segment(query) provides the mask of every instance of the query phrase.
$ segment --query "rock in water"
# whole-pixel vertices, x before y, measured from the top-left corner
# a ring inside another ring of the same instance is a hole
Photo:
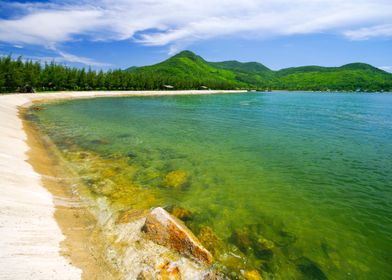
[[[181,254],[194,259],[205,264],[211,264],[213,258],[209,251],[204,248],[190,230],[180,221],[172,216],[162,208],[159,207],[152,210],[146,219],[146,221],[142,229],[146,234],[149,239],[159,244],[173,249],[177,251]]]
[[[219,251],[223,251],[223,244],[222,240],[218,237],[210,227],[206,226],[202,226],[200,229],[199,233],[197,236],[198,238],[201,242],[212,254],[216,255]]]
[[[297,260],[296,261],[297,268],[301,271],[303,275],[303,279],[316,280],[327,280],[328,278],[317,264],[308,258],[303,256]]]
[[[172,215],[179,219],[183,221],[191,220],[192,218],[192,212],[190,210],[180,207],[175,207],[170,211]]]

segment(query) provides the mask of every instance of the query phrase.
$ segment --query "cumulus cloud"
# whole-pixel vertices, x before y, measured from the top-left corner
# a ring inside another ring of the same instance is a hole
[[[55,46],[62,43],[82,38],[89,40],[121,40],[130,39],[141,44],[156,46],[169,45],[171,50],[176,50],[194,41],[224,36],[236,36],[256,38],[325,32],[342,35],[352,39],[368,39],[372,37],[392,37],[392,5],[390,0],[233,0],[202,0],[194,1],[172,0],[120,0],[116,1],[100,0],[61,1],[57,0],[49,3],[9,3],[20,16],[0,20],[0,41],[15,44],[32,44],[48,46]]]

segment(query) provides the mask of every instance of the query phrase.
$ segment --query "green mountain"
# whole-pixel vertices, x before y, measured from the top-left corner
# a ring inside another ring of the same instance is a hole
[[[236,78],[236,72],[231,71],[214,67],[207,62],[202,58],[189,51],[184,51],[160,63],[154,65],[135,68],[134,66],[126,70],[137,76],[147,75],[162,85],[166,84],[175,86],[175,88],[198,88],[203,87],[228,89],[229,88],[248,87],[247,83],[242,82]]]
[[[374,91],[392,89],[392,74],[365,63],[352,63],[337,67],[331,67],[309,66],[290,68],[280,70],[275,72],[276,76],[275,87],[284,89],[295,90],[359,90]]]
[[[224,69],[243,73],[262,73],[266,74],[274,72],[273,71],[262,64],[261,63],[253,62],[248,62],[244,63],[236,61],[226,61],[222,62],[209,62],[210,65],[216,68]]]
[[[54,62],[42,64],[38,61],[24,60],[20,57],[14,60],[11,56],[0,57],[0,93],[15,92],[74,90],[154,90],[166,88],[183,89],[241,89],[278,90],[307,90],[324,91],[328,90],[353,91],[359,90],[368,91],[392,91],[392,74],[364,63],[353,63],[337,67],[306,66],[282,69],[278,71],[274,71],[259,63],[255,62],[242,63],[237,61],[209,62],[189,51],[184,51],[160,63],[154,65],[141,67],[131,67],[125,70],[96,71],[91,69],[73,68],[58,64]]]
[[[136,75],[149,75],[152,79],[172,85],[178,88],[197,88],[201,86],[206,86],[212,88],[247,88],[270,89],[305,90],[365,90],[367,91],[392,90],[392,74],[367,64],[361,63],[353,63],[337,67],[308,66],[288,68],[277,71],[272,70],[262,64],[255,62],[248,62],[244,63],[236,61],[212,62],[208,62],[199,56],[189,51],[184,51],[160,63],[154,65],[137,68],[133,67],[126,70]]]
[[[236,61],[225,61],[223,62],[209,62],[210,65],[216,68],[228,70],[234,72],[236,80],[247,84],[254,85],[261,87],[270,87],[269,83],[274,76],[274,72],[262,64],[255,62],[248,62],[244,63]]]

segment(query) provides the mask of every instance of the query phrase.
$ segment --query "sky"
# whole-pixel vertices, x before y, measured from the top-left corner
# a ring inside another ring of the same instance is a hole
[[[392,73],[392,0],[195,0],[191,1],[183,0],[46,0],[14,1],[0,0],[0,55],[12,55],[44,62],[53,60],[60,63],[78,67],[91,67],[95,69],[111,69],[154,64],[166,59],[182,50],[190,50],[210,61],[236,60],[241,61],[257,61],[274,70],[289,67],[305,65],[338,66],[353,62],[362,62],[371,64]]]

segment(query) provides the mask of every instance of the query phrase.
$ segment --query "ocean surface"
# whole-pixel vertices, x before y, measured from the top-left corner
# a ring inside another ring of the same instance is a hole
[[[243,271],[257,269],[265,279],[391,279],[392,271],[392,94],[277,92],[183,96],[105,98],[67,101],[32,107],[29,112],[29,119],[39,126],[53,140],[72,169],[95,197],[107,197],[114,211],[136,208],[164,207],[182,219],[193,231],[218,260],[217,267],[227,272],[233,279],[241,278]]]

